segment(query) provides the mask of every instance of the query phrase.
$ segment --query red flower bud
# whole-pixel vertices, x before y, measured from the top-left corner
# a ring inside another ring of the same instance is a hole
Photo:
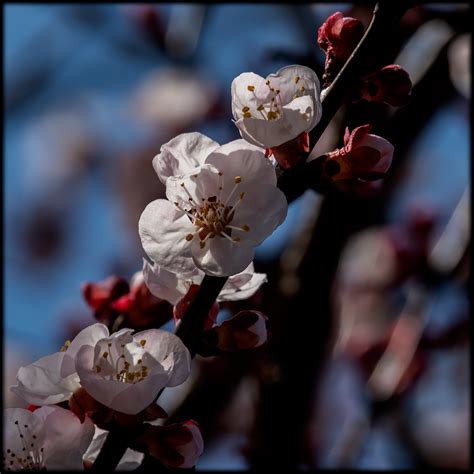
[[[96,283],[87,282],[82,285],[82,294],[87,303],[94,311],[96,319],[103,321],[107,321],[113,312],[112,303],[123,295],[127,294],[129,291],[129,286],[126,280],[122,278],[111,276],[102,282]]]
[[[370,125],[364,125],[356,128],[350,133],[347,127],[344,138],[344,147],[333,151],[327,154],[324,165],[324,174],[332,181],[358,179],[366,181],[374,181],[383,178],[391,164],[394,149],[392,144],[383,138],[376,135],[369,134],[370,129]]]
[[[407,104],[410,98],[410,94],[412,85],[409,75],[402,67],[392,64],[362,78],[362,87],[359,93],[359,98],[369,101],[379,102],[383,102],[393,106],[402,106]]]
[[[350,17],[343,17],[342,12],[336,12],[328,18],[318,30],[318,46],[326,52],[325,71],[323,78],[326,85],[333,79],[344,63],[350,56],[360,40],[363,36],[364,30],[362,23],[358,20]]]
[[[325,51],[328,56],[342,60],[347,60],[359,42],[363,35],[364,29],[362,23],[357,19],[349,17],[344,17],[341,12],[336,12],[328,18],[318,30],[318,45]]]
[[[191,420],[181,423],[163,426],[158,426],[147,424],[143,425],[143,434],[134,440],[131,445],[132,449],[148,453],[158,459],[164,464],[169,467],[176,468],[190,468],[196,464],[203,451],[203,439],[198,424]]]
[[[303,132],[296,138],[280,145],[266,150],[266,156],[273,155],[282,169],[288,169],[297,164],[301,159],[303,153],[307,153],[310,151],[309,140],[309,136],[308,132]]]
[[[236,351],[244,349],[252,349],[260,346],[267,341],[267,335],[266,322],[268,318],[261,312],[250,310],[240,312],[231,319],[226,321],[217,327],[213,328],[213,330],[217,336],[216,341],[216,347],[223,351]]]

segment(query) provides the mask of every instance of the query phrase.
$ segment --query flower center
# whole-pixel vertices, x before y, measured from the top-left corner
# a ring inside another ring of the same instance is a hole
[[[3,463],[5,470],[9,471],[26,470],[45,470],[43,463],[43,455],[44,447],[38,448],[36,439],[37,439],[36,435],[31,433],[27,424],[22,427],[17,419],[14,423],[16,427],[22,448],[21,452],[16,452],[8,447],[5,454],[3,457]]]
[[[260,103],[256,109],[265,120],[274,120],[279,119],[282,114],[282,108],[283,106],[280,94],[280,90],[273,88],[269,79],[265,83],[269,89],[270,93],[270,101],[262,102],[255,93],[255,85],[248,85],[247,90],[253,93],[254,96],[258,103]],[[246,105],[242,108],[243,118],[252,118],[253,116],[249,106]],[[297,86],[298,88],[292,98],[293,100],[304,95],[305,88],[302,84],[301,86]],[[295,76],[294,79],[295,84],[299,83],[301,79],[299,76]]]
[[[252,92],[258,102],[262,102],[259,106],[258,104],[257,110],[263,118],[265,120],[274,120],[280,118],[282,113],[281,108],[283,107],[279,89],[275,89],[267,79],[265,83],[269,89],[270,93],[270,101],[263,102],[260,100],[255,93],[255,85],[248,85],[247,89]],[[252,114],[250,111],[250,107],[246,106],[242,107],[243,118],[251,118]]]
[[[248,232],[251,228],[245,224],[240,227],[234,226],[230,224],[234,218],[235,214],[235,210],[245,197],[244,191],[239,193],[237,200],[232,207],[228,204],[234,196],[239,185],[243,181],[239,175],[234,177],[234,186],[224,203],[221,197],[223,172],[219,172],[219,196],[211,196],[206,198],[202,198],[202,203],[198,205],[187,189],[184,183],[180,184],[189,197],[188,201],[193,206],[189,209],[185,209],[179,206],[177,202],[173,203],[183,212],[186,213],[192,222],[197,228],[196,232],[185,235],[185,240],[191,241],[197,234],[200,240],[200,249],[204,248],[208,239],[218,236],[225,238],[233,243],[237,243],[241,240],[239,236],[232,237],[232,231]],[[196,179],[198,175],[191,176]]]
[[[135,364],[132,357],[131,357],[125,353],[125,344],[120,345],[121,350],[116,352],[116,357],[113,357],[113,351],[109,349],[112,347],[112,343],[108,343],[109,351],[104,351],[95,362],[95,372],[102,375],[103,378],[109,380],[116,380],[122,382],[134,384],[143,380],[148,376],[148,367],[144,365],[142,358],[138,359]],[[144,347],[146,343],[146,339],[140,340],[140,346]]]

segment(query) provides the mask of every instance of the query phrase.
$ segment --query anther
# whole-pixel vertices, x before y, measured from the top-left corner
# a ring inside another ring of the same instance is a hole
[[[251,109],[247,106],[245,106],[242,108],[242,112],[246,113],[247,112]]]
[[[295,83],[298,83],[300,79],[299,75],[298,77],[297,75],[295,78]]]
[[[103,358],[105,358],[105,360],[108,356],[108,352],[104,352],[103,354]]]
[[[188,234],[187,236],[186,234],[185,240],[190,241],[193,239],[194,235],[192,234]]]
[[[262,111],[264,110],[264,106],[262,103],[259,107],[258,105],[257,111]]]
[[[251,118],[252,116],[253,115],[249,112],[247,112],[243,114],[244,118]]]
[[[240,176],[236,176],[234,179],[234,180],[236,184],[240,183],[242,179],[241,178]]]
[[[241,192],[239,197],[241,201],[244,197],[245,193],[243,192]]]
[[[250,231],[250,227],[249,226],[245,224],[245,225],[242,226],[242,230],[246,231],[246,232]]]
[[[247,88],[249,91],[253,91],[255,90],[255,86],[251,85],[248,85]]]
[[[144,340],[143,338],[142,340],[140,340],[139,344],[143,347],[145,346],[146,342],[145,338]]]

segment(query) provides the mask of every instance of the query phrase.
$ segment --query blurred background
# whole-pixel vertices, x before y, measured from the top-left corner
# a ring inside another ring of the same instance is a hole
[[[191,416],[203,425],[206,448],[197,469],[243,469],[287,462],[308,468],[405,469],[424,467],[468,469],[470,464],[469,256],[470,226],[470,157],[471,28],[468,3],[426,4],[409,10],[384,48],[388,63],[398,63],[408,71],[414,85],[410,104],[397,110],[385,104],[363,103],[341,107],[318,144],[317,155],[341,146],[344,128],[373,122],[375,132],[395,144],[392,172],[381,190],[367,195],[331,194],[323,197],[310,191],[291,203],[287,221],[257,249],[256,270],[269,274],[269,281],[252,300],[226,308],[231,313],[241,308],[259,309],[268,315],[272,341],[265,348],[217,358],[197,359],[192,383],[166,397],[176,420]],[[288,64],[304,64],[323,75],[324,55],[317,45],[317,29],[336,10],[369,24],[372,7],[345,3],[293,5],[260,4],[74,4],[62,5],[6,4],[4,8],[4,348],[4,406],[26,406],[8,390],[19,367],[60,349],[65,340],[96,319],[81,296],[81,284],[115,275],[128,279],[140,269],[143,253],[137,231],[138,218],[147,203],[165,193],[150,164],[162,145],[181,132],[200,131],[221,144],[240,137],[231,120],[230,83],[239,74],[248,70],[264,76]]]

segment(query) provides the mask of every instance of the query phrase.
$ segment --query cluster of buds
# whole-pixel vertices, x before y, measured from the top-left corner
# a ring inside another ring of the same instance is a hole
[[[87,282],[82,285],[82,294],[89,307],[94,311],[94,315],[97,320],[110,326],[118,327],[127,327],[139,330],[155,327],[159,327],[172,318],[172,306],[166,301],[152,294],[144,281],[142,272],[137,272],[132,278],[130,284],[123,278],[112,276],[99,283]]]
[[[336,12],[327,19],[318,31],[318,46],[326,52],[325,69],[323,76],[323,87],[328,87],[344,64],[350,57],[363,35],[364,30],[361,22],[354,18],[346,17],[340,12]],[[397,65],[391,64],[359,78],[359,81],[354,88],[352,100],[356,102],[362,100],[373,102],[382,102],[397,107],[406,105],[409,101],[412,84],[408,74],[404,69]]]

